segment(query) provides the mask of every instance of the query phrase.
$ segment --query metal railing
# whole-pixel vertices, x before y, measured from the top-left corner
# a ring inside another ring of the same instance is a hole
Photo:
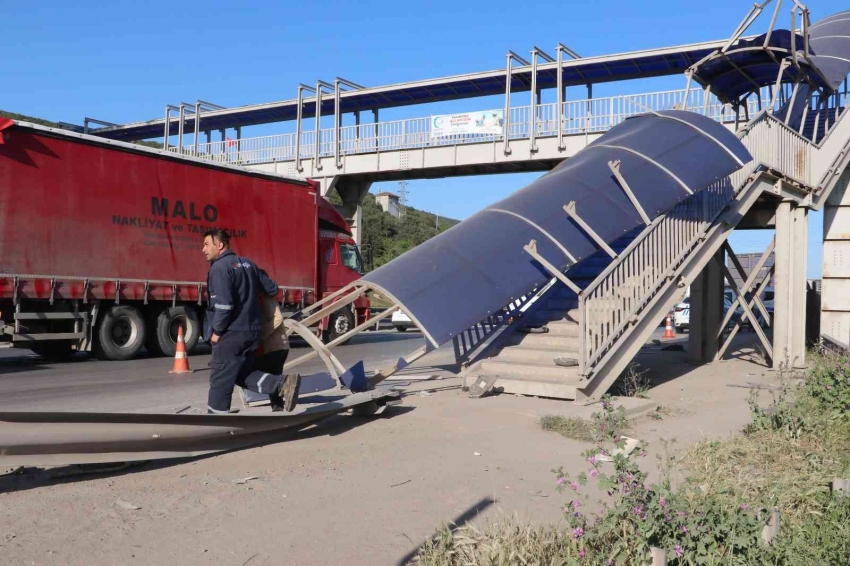
[[[536,107],[533,121],[531,106],[511,108],[508,135],[510,140],[530,138],[533,127],[537,138],[555,137],[560,133],[568,135],[599,133],[606,131],[629,117],[650,111],[685,109],[706,115],[717,121],[735,122],[735,113],[731,107],[720,102],[711,94],[706,105],[704,90],[690,90],[686,101],[685,89],[562,102],[562,113],[558,115],[557,103],[543,104]],[[460,134],[448,136],[431,137],[431,117],[417,118],[341,127],[339,138],[339,155],[348,155],[433,147],[462,145],[503,140],[504,134]],[[267,136],[229,140],[199,144],[196,151],[193,146],[168,147],[172,151],[225,163],[246,165],[273,162],[295,161],[296,133],[286,133]],[[335,156],[335,129],[329,128],[320,130],[319,157]],[[315,158],[315,130],[301,133],[300,148],[301,159]],[[760,112],[759,102],[752,96],[747,105],[751,116]]]
[[[551,280],[547,283],[534,289],[517,299],[512,301],[498,312],[483,319],[452,339],[456,363],[462,364],[467,361],[472,355],[477,350],[491,337],[502,328],[509,325],[513,319],[517,319],[538,299],[551,288],[555,281]]]
[[[741,138],[753,158],[753,162],[761,164],[768,168],[775,170],[792,179],[808,187],[815,183],[811,173],[812,151],[817,149],[813,143],[786,125],[771,114],[764,112],[753,120],[746,128],[746,135]]]
[[[581,375],[591,375],[592,369],[630,324],[635,322],[644,308],[672,277],[682,263],[700,243],[702,237],[731,200],[744,188],[753,172],[762,167],[768,167],[795,178],[809,186],[811,155],[813,145],[768,113],[759,115],[738,135],[753,157],[751,161],[728,177],[695,194],[655,220],[584,291],[579,298],[580,334],[579,368]]]
[[[697,244],[700,237],[736,193],[728,178],[692,196],[678,205],[668,213],[659,217],[614,261],[586,288],[579,298],[580,338],[580,375],[588,375],[594,364],[600,359],[628,325],[638,317],[645,306]]]

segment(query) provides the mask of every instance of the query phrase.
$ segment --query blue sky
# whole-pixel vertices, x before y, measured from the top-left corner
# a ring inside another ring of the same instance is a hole
[[[686,3],[662,0],[653,3],[618,0],[556,2],[542,1],[526,4],[497,0],[407,2],[363,0],[356,2],[325,1],[317,4],[270,1],[243,3],[208,0],[202,3],[149,1],[74,2],[0,0],[2,69],[0,73],[0,109],[80,124],[85,116],[121,123],[161,117],[165,104],[202,99],[229,106],[294,98],[298,84],[343,77],[363,85],[377,85],[503,67],[508,48],[526,56],[534,44],[550,52],[561,41],[584,56],[619,52],[723,38],[730,34],[753,3],[743,0]],[[414,181],[409,184],[411,206],[461,219],[520,188],[537,176],[526,174]],[[382,113],[382,120],[502,106],[502,99],[456,101],[439,107],[397,109]],[[678,76],[650,81],[599,85],[594,96],[684,88],[684,79]],[[811,217],[809,277],[820,276],[821,213]],[[765,248],[771,234],[753,232],[736,234],[731,243],[742,252]],[[830,0],[810,1],[813,21],[846,8],[846,3]],[[242,133],[246,136],[289,131],[289,125],[273,124]],[[784,1],[778,25],[788,27],[790,4]],[[395,182],[374,186],[372,190],[398,190]],[[568,97],[584,98],[584,89],[571,89]],[[524,95],[516,95],[516,105],[528,105]]]

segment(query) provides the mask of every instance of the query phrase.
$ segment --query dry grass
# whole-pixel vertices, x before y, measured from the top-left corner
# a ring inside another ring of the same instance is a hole
[[[566,536],[565,531],[554,526],[537,526],[521,523],[516,518],[489,525],[483,532],[468,524],[452,531],[447,526],[432,540],[426,543],[413,563],[424,566],[518,565],[552,565],[575,564],[578,550],[575,541]]]
[[[584,442],[594,442],[594,427],[592,423],[582,419],[571,417],[565,417],[552,415],[548,415],[540,418],[540,424],[543,429],[549,431],[556,432],[568,438]]]
[[[773,431],[759,431],[746,436],[736,436],[722,442],[704,442],[691,446],[678,460],[690,473],[690,480],[697,485],[705,486],[708,492],[728,500],[734,505],[764,501],[779,508],[783,513],[783,519],[801,520],[810,514],[820,512],[821,505],[814,496],[819,493],[827,492],[832,479],[841,473],[844,459],[824,443],[815,439],[802,439],[792,442]]]

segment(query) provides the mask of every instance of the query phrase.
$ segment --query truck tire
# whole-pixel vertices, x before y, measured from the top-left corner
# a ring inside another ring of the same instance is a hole
[[[354,314],[350,308],[343,308],[330,315],[328,327],[323,334],[323,340],[326,344],[345,334],[355,327]]]
[[[395,327],[398,332],[406,332],[407,328],[406,326],[400,326],[400,325]]]
[[[93,350],[96,357],[105,360],[127,360],[133,358],[144,345],[146,324],[139,310],[131,306],[115,305],[107,310],[97,325],[94,338]]]
[[[178,327],[182,325],[184,330],[184,339],[187,352],[191,353],[197,344],[201,333],[201,324],[196,311],[192,307],[184,306],[163,308],[150,319],[147,330],[146,347],[152,355],[173,357],[175,353]]]

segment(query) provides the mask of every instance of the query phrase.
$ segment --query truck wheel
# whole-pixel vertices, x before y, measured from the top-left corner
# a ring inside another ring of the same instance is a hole
[[[201,331],[201,326],[197,313],[193,308],[184,306],[162,308],[156,316],[152,317],[147,330],[146,347],[153,355],[173,357],[175,353],[178,330],[179,326],[183,326],[186,351],[191,352],[198,342]]]
[[[136,308],[129,306],[112,306],[104,315],[97,326],[93,348],[95,354],[98,358],[106,360],[125,360],[133,358],[144,345],[146,324],[142,316]]]
[[[345,334],[355,327],[355,322],[353,313],[350,308],[343,308],[329,316],[329,326],[323,333],[324,343],[328,343]]]

